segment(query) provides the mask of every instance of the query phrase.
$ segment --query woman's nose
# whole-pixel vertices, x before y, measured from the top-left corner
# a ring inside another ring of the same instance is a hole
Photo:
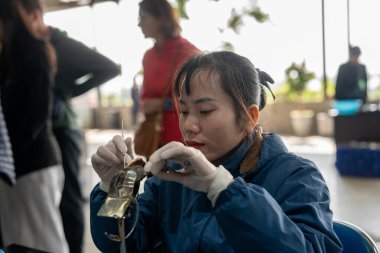
[[[195,117],[189,116],[188,116],[185,122],[185,128],[186,132],[197,133],[200,131],[200,127],[198,121]]]

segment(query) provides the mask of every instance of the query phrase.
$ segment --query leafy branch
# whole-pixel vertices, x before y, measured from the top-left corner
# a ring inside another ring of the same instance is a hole
[[[288,85],[289,86],[288,95],[290,95],[293,93],[300,97],[305,90],[309,81],[313,80],[315,77],[315,73],[307,70],[305,62],[303,62],[300,64],[293,63],[285,70],[287,86]]]
[[[257,21],[257,22],[262,23],[269,21],[269,16],[267,13],[263,12],[259,6],[249,6],[251,7],[247,7],[240,11],[235,10],[237,9],[232,9],[231,11],[231,15],[228,21],[227,22],[227,27],[231,28],[235,33],[238,33],[240,28],[244,25],[243,19],[247,16],[248,17],[252,18]],[[181,18],[189,19],[189,17],[186,11],[186,2],[190,0],[176,0],[179,13]],[[211,0],[217,2],[220,0]],[[229,0],[232,1],[234,0]]]

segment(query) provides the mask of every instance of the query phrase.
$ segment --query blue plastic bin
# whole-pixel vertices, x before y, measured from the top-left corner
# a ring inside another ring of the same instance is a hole
[[[351,99],[349,100],[334,100],[332,105],[334,109],[336,109],[337,110],[339,115],[353,115],[357,113],[360,109],[363,103],[362,100],[358,99]]]
[[[355,147],[339,147],[338,145],[336,153],[336,166],[338,170],[341,175],[353,176],[366,177],[380,177],[380,149],[359,148]]]

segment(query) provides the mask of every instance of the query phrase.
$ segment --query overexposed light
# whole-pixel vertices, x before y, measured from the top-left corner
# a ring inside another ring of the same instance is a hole
[[[203,51],[221,50],[225,42],[231,42],[235,52],[248,57],[256,66],[270,74],[278,85],[283,83],[285,78],[285,69],[290,66],[292,62],[301,62],[305,60],[308,69],[316,74],[317,79],[321,79],[323,71],[322,48],[322,8],[320,0],[288,0],[284,1],[272,0],[259,1],[241,0],[192,0],[186,2],[186,9],[190,19],[181,21],[183,36]],[[118,89],[132,87],[133,77],[141,68],[141,61],[145,51],[153,45],[153,40],[144,38],[137,24],[138,16],[138,1],[122,0],[118,4],[110,2],[96,4],[94,8],[86,7],[80,7],[68,10],[46,13],[45,18],[47,23],[61,28],[67,31],[69,35],[98,50],[122,65],[123,75],[101,87],[104,92],[118,92]],[[351,17],[350,21],[351,27],[350,36],[352,44],[360,46],[362,50],[361,61],[366,65],[370,75],[378,75],[380,63],[380,37],[376,35],[380,18],[378,11],[380,7],[380,2],[371,0],[350,0]],[[339,65],[347,60],[347,18],[346,1],[342,0],[335,1],[325,1],[326,70],[328,79],[335,81],[336,75]],[[261,24],[252,19],[247,18],[243,20],[245,25],[238,34],[227,28],[227,21],[233,7],[238,11],[251,2],[258,4],[262,10],[270,14],[270,22]],[[370,88],[379,84],[379,79],[372,78],[369,84]]]
[[[312,91],[320,91],[322,89],[322,85],[321,81],[317,79],[312,79],[314,80],[309,81],[307,85],[307,88]]]

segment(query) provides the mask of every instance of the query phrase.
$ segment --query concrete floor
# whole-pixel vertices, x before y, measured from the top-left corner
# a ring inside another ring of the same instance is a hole
[[[313,161],[320,169],[329,187],[331,196],[331,207],[334,213],[334,219],[344,220],[355,224],[363,229],[376,241],[380,249],[380,178],[375,179],[367,178],[345,177],[340,176],[335,167],[335,143],[331,138],[314,136],[302,138],[300,137],[284,136],[283,138],[289,150],[293,152],[301,155]],[[86,145],[85,150],[87,155],[87,159],[82,171],[82,176],[84,195],[88,196],[93,186],[98,182],[98,178],[89,165],[89,158],[96,150],[98,146],[104,144],[110,140],[114,134],[121,134],[120,131],[110,130],[101,131],[99,130],[88,130],[86,133]],[[86,225],[85,248],[84,253],[97,253],[99,252],[94,245],[89,232],[88,203],[86,203]]]

